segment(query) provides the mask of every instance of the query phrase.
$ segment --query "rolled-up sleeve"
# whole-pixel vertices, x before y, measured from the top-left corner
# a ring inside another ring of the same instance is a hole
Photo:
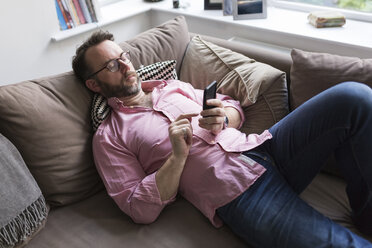
[[[158,190],[155,178],[156,172],[146,175],[142,167],[134,154],[118,139],[113,135],[109,134],[103,130],[98,129],[93,138],[93,151],[95,163],[98,171],[105,185],[107,192],[114,200],[121,210],[131,217],[134,222],[144,224],[148,224],[154,222],[166,205],[175,200],[175,196],[168,201],[162,201]]]

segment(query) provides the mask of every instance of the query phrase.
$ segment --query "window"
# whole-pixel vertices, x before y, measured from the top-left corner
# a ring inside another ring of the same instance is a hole
[[[335,10],[340,12],[344,14],[347,18],[366,21],[372,21],[372,0],[273,0],[269,3],[274,6],[293,9],[303,11],[309,12],[319,10]]]
[[[367,12],[371,13],[372,11],[372,0],[286,0],[289,2],[297,2],[301,3],[317,5],[329,7],[333,8],[337,8],[353,10]]]

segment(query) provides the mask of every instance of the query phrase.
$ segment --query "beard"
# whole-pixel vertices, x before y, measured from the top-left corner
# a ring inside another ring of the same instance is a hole
[[[119,98],[124,97],[135,95],[140,91],[141,87],[141,81],[137,73],[133,72],[127,72],[124,77],[118,85],[111,85],[107,83],[96,78],[97,83],[101,88],[101,94],[107,98],[115,97]],[[134,75],[135,73],[137,83],[128,85],[125,84],[128,77]]]

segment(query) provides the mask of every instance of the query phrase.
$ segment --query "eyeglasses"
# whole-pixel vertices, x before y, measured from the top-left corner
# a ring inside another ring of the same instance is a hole
[[[92,77],[100,72],[105,69],[107,69],[111,72],[115,72],[119,70],[120,66],[119,61],[120,60],[126,64],[128,64],[131,62],[130,57],[130,52],[128,51],[121,53],[120,57],[111,60],[107,62],[107,63],[104,67],[93,73],[89,76],[86,78],[88,79]]]

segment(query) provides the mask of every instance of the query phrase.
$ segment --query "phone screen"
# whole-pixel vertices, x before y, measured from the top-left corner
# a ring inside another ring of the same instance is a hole
[[[204,90],[203,103],[203,110],[208,109],[214,108],[212,107],[214,106],[210,106],[206,104],[206,102],[208,99],[212,99],[216,98],[217,83],[218,82],[214,81],[208,85]]]

